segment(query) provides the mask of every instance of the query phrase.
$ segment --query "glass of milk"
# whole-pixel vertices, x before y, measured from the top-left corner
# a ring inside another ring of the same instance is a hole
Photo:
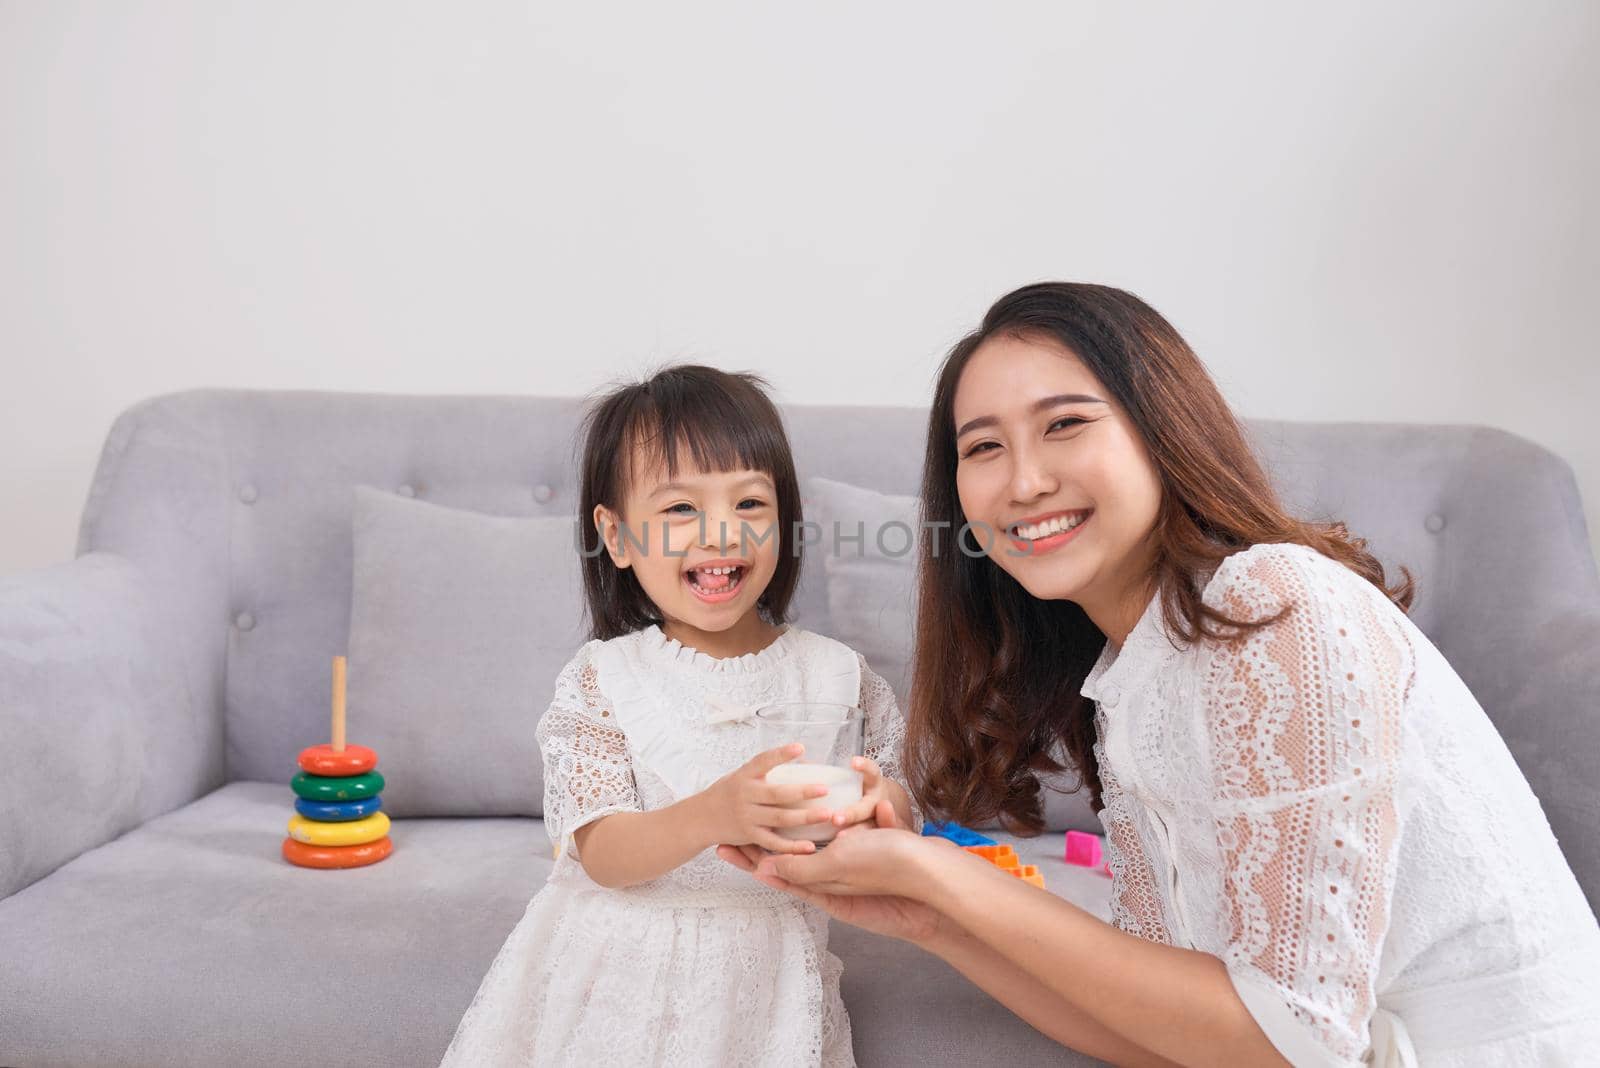
[[[766,779],[771,784],[820,784],[828,787],[827,796],[801,800],[784,807],[799,809],[825,808],[836,811],[861,801],[864,776],[849,766],[853,758],[863,753],[864,712],[851,705],[822,702],[781,702],[761,706],[754,713],[759,749],[763,751],[796,742],[805,746],[803,755],[768,772]],[[809,840],[821,846],[833,838],[837,829],[831,822],[776,829],[779,836],[792,840]]]

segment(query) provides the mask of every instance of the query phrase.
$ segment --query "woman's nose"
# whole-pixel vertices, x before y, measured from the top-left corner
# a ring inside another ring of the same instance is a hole
[[[1055,491],[1058,487],[1058,482],[1043,460],[1038,451],[1030,448],[1019,448],[1012,451],[1013,463],[1009,488],[1012,499],[1018,503],[1025,503],[1039,498]]]

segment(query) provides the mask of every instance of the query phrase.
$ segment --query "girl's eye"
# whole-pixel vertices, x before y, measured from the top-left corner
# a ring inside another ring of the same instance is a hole
[[[666,511],[670,513],[681,514],[694,514],[696,510],[689,503],[679,503],[668,507]]]
[[[965,458],[973,456],[981,452],[987,451],[991,448],[998,447],[996,443],[988,441],[978,443],[970,448],[962,457]]]
[[[764,506],[765,502],[759,499],[753,498],[747,498],[740,502],[740,506],[749,505],[755,508],[758,508]]]
[[[1070,416],[1056,420],[1050,424],[1049,430],[1054,430],[1057,428],[1075,424],[1082,425],[1088,422],[1080,417]]]

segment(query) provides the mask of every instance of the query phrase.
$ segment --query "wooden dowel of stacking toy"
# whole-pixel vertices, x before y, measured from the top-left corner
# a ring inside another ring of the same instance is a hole
[[[337,655],[333,660],[331,749],[335,752],[343,752],[345,748],[346,694],[346,657]]]

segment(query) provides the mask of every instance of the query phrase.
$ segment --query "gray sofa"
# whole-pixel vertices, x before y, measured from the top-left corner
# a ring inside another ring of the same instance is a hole
[[[296,751],[326,737],[326,656],[344,648],[350,605],[352,487],[361,483],[484,513],[561,515],[574,511],[572,439],[580,406],[572,399],[199,391],[151,399],[122,415],[111,430],[86,503],[76,560],[0,581],[0,1065],[275,1065],[313,1059],[388,1066],[435,1064],[488,963],[550,867],[548,843],[538,819],[397,819],[393,857],[355,873],[304,872],[279,859]],[[1498,725],[1537,793],[1592,906],[1600,895],[1600,589],[1570,468],[1523,439],[1485,428],[1252,423],[1259,447],[1286,495],[1301,513],[1345,518],[1389,563],[1408,562],[1422,581],[1415,618],[1466,679]],[[901,945],[835,926],[859,1060],[864,1064],[1079,1064],[937,962]],[[899,495],[916,492],[926,412],[901,408],[788,407],[800,471]],[[1105,915],[1107,880],[1061,863],[1061,835],[1055,832],[1021,845],[1057,891]],[[803,598],[802,625],[828,633],[825,600]]]

